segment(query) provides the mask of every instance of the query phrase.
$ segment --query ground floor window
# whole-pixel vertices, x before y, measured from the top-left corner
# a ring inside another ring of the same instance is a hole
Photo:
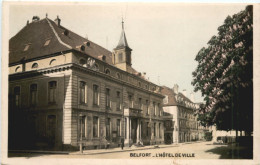
[[[86,116],[81,116],[80,119],[79,136],[81,139],[81,137],[84,138],[86,137]]]
[[[110,129],[111,131],[110,126],[111,126],[110,122],[110,118],[107,118],[106,121],[106,139],[110,139]]]
[[[117,119],[117,135],[118,137],[121,136],[121,123],[120,119]]]
[[[99,118],[95,116],[93,118],[93,137],[99,137]]]

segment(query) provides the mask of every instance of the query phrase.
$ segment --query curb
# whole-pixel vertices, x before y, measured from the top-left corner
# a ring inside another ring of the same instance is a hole
[[[112,151],[102,152],[86,153],[82,152],[84,153],[75,152],[77,153],[69,153],[69,155],[90,155],[103,154],[110,153],[125,152],[131,151],[144,150],[152,149],[166,148],[175,147],[179,147],[179,145],[169,145],[171,146],[166,146],[160,147],[160,146],[157,148],[157,147],[141,148],[132,149],[122,150]]]

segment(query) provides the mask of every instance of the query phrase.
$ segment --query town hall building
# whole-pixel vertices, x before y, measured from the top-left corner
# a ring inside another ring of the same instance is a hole
[[[144,74],[136,71],[132,66],[132,50],[129,46],[126,38],[123,21],[121,35],[118,44],[112,52],[87,39],[80,36],[61,25],[61,19],[57,17],[53,22],[49,17],[41,19],[35,15],[30,23],[29,20],[26,25],[14,36],[9,41],[9,111],[8,145],[9,149],[77,150],[82,143],[84,149],[111,147],[119,147],[123,137],[125,146],[129,146],[137,144],[151,145],[154,144],[162,144],[164,140],[163,100],[164,96],[161,92],[161,87],[147,80]]]

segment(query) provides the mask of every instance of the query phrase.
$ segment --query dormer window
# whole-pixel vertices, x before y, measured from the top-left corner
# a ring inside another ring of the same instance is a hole
[[[37,63],[33,63],[32,68],[33,69],[34,69],[38,68],[38,64]]]
[[[44,44],[44,46],[48,46],[51,40],[49,39],[50,40],[46,40]]]
[[[21,67],[19,65],[17,68],[16,66],[15,72],[21,72]]]
[[[49,65],[52,66],[56,65],[56,59],[53,59],[51,60]]]
[[[26,45],[25,46],[25,47],[23,51],[27,51],[29,49],[30,45],[28,44]]]

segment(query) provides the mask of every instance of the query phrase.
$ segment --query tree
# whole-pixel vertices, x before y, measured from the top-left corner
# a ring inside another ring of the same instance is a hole
[[[195,87],[194,92],[200,90],[205,101],[205,105],[200,107],[198,111],[199,117],[203,125],[211,125],[216,124],[218,129],[227,130],[236,129],[238,132],[243,130],[250,134],[253,129],[253,6],[247,6],[246,9],[232,16],[228,16],[225,20],[223,25],[218,28],[218,35],[211,38],[208,42],[206,48],[204,47],[199,51],[195,59],[198,63],[196,70],[192,73],[193,77],[192,85]]]

